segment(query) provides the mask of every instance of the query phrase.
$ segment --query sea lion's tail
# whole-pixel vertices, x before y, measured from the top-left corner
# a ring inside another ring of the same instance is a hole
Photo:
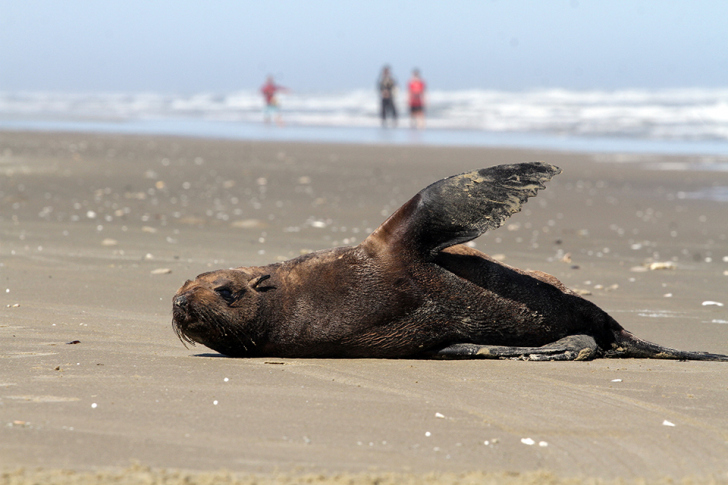
[[[605,353],[605,357],[612,358],[647,358],[660,359],[683,360],[718,361],[728,362],[728,355],[716,354],[705,352],[687,351],[683,351],[662,346],[639,338],[620,326],[612,330],[616,339],[611,349],[606,349]]]

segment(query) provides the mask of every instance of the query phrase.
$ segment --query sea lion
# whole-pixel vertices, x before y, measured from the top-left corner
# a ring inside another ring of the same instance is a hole
[[[358,246],[322,250],[280,263],[207,272],[185,282],[173,298],[173,327],[183,342],[199,343],[228,356],[416,358],[513,358],[535,360],[586,360],[598,357],[634,357],[728,361],[728,356],[670,349],[636,338],[596,305],[574,293],[553,276],[537,271],[523,271],[498,262],[481,252],[462,244],[498,227],[561,170],[557,166],[538,162],[496,166],[445,178],[422,190],[395,212]]]

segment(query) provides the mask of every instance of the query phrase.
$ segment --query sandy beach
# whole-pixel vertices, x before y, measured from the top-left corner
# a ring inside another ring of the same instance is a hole
[[[229,483],[557,483],[592,479],[593,484],[622,478],[629,482],[691,479],[695,483],[728,483],[728,363],[645,360],[597,360],[588,362],[254,359],[230,359],[200,346],[185,348],[171,327],[171,296],[184,281],[210,269],[270,263],[318,249],[359,243],[391,213],[420,189],[442,177],[495,164],[542,160],[560,166],[564,171],[501,228],[478,239],[475,247],[513,266],[544,271],[583,293],[636,335],[666,346],[728,354],[728,206],[709,195],[728,186],[728,173],[711,170],[720,161],[703,157],[602,155],[502,149],[255,142],[150,136],[0,132],[0,445],[0,483],[90,483],[115,480],[119,483],[183,483],[186,479]]]

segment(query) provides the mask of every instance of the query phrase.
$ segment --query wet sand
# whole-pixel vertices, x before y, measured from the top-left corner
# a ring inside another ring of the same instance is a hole
[[[489,361],[229,359],[201,347],[185,348],[171,329],[171,296],[185,280],[210,269],[266,263],[333,246],[358,243],[390,213],[427,184],[445,176],[493,164],[545,160],[565,170],[501,228],[476,240],[477,248],[518,267],[546,271],[585,293],[636,335],[671,347],[728,354],[728,221],[726,203],[698,197],[728,185],[726,172],[663,169],[705,166],[705,158],[600,155],[498,149],[245,142],[164,137],[4,132],[0,134],[0,443],[0,470],[13,473],[0,476],[1,483],[80,483],[118,480],[175,483],[188,479],[251,483],[255,473],[261,483],[348,483],[513,483],[663,479],[728,482],[728,364],[647,360],[604,360],[556,363]],[[671,263],[672,269],[648,270],[654,262]]]

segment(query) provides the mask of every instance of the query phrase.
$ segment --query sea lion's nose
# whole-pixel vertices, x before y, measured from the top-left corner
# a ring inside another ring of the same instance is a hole
[[[173,302],[174,306],[183,309],[187,306],[187,298],[183,295],[178,295],[174,297]]]

